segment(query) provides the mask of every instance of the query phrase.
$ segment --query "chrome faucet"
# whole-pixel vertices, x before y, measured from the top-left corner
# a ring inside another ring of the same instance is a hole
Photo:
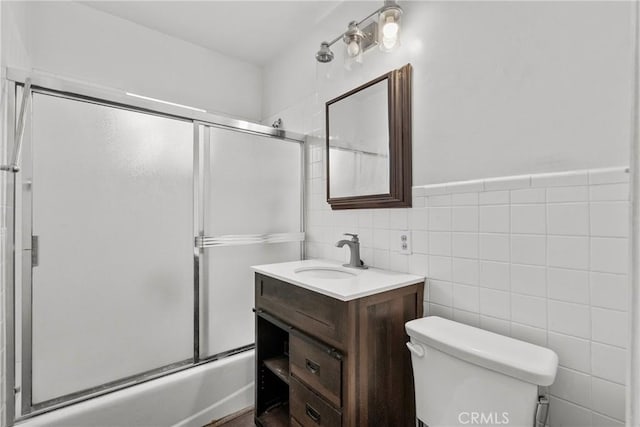
[[[351,236],[351,240],[341,240],[336,243],[336,247],[342,247],[346,244],[350,250],[350,262],[347,264],[343,264],[343,266],[348,267],[363,269],[367,269],[368,268],[360,258],[360,245],[358,235],[349,233],[343,233],[347,236]]]

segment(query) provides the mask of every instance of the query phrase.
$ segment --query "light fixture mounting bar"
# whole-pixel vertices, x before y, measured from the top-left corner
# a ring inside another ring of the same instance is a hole
[[[363,23],[377,14],[384,9],[385,6],[382,6],[371,13],[360,21],[357,21],[357,25],[359,26]],[[328,46],[331,46],[337,42],[337,41],[342,39],[347,32],[346,30],[339,35],[333,39],[329,42],[327,42]],[[368,30],[372,24],[367,25],[362,31],[368,34]],[[375,24],[375,28],[377,31],[377,22],[374,21],[373,24]],[[375,32],[372,33],[375,39]],[[376,41],[374,45],[378,43]]]

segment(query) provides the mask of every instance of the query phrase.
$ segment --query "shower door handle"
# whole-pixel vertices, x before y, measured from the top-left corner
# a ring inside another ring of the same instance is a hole
[[[39,236],[35,235],[32,235],[31,242],[31,257],[32,267],[37,267],[39,263]]]

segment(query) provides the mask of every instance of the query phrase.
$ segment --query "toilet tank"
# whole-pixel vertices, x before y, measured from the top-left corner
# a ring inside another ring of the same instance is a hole
[[[534,422],[538,399],[538,386],[550,386],[555,378],[558,361],[557,355],[549,349],[435,316],[409,321],[405,326],[411,341],[407,344],[411,352],[415,388],[416,414],[419,420],[431,427],[444,427],[478,425],[531,427]]]

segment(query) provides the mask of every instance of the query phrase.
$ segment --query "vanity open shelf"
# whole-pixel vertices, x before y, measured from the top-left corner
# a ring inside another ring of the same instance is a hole
[[[424,279],[418,276],[374,270],[358,271],[350,279],[300,278],[295,271],[308,266],[307,260],[297,263],[273,264],[278,268],[290,264],[293,279],[289,282],[285,273],[272,278],[269,268],[255,267],[256,357],[256,424],[263,427],[282,426],[327,427],[373,425],[415,426],[415,414],[410,356],[405,346],[407,339],[404,328],[405,322],[422,316]],[[324,284],[328,289],[323,293]]]
[[[264,360],[264,366],[268,369],[284,382],[289,384],[289,359],[285,355],[280,357],[275,357],[270,359]]]

